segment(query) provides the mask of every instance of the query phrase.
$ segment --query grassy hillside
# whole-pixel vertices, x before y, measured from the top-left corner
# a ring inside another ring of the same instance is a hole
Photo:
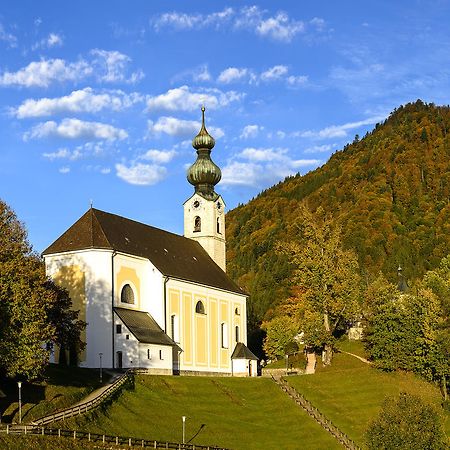
[[[403,372],[386,373],[372,368],[368,365],[351,356],[342,353],[336,355],[331,366],[324,368],[319,363],[317,373],[312,376],[302,376],[288,377],[287,381],[300,392],[317,407],[341,429],[360,445],[364,444],[364,433],[371,420],[376,417],[380,410],[384,399],[389,396],[398,395],[401,391],[420,396],[425,401],[433,405],[443,416],[447,435],[450,437],[450,414],[443,411],[440,405],[442,400],[439,390],[431,384],[421,380],[412,374]],[[346,350],[356,354],[364,354],[353,345]]]
[[[269,379],[250,379],[195,377],[160,377],[142,376],[137,378],[135,390],[124,392],[114,404],[89,416],[70,420],[65,426],[101,433],[128,435],[151,439],[181,441],[181,416],[187,415],[187,438],[191,437],[205,424],[193,443],[222,445],[234,449],[286,449],[303,448],[339,448],[336,442],[327,434]],[[364,447],[364,433],[370,421],[376,417],[385,398],[405,391],[419,396],[434,406],[442,415],[448,437],[450,434],[450,414],[442,411],[440,391],[433,385],[405,372],[385,373],[375,369],[351,356],[342,353],[336,355],[332,365],[323,369],[319,363],[317,374],[310,376],[289,376],[287,380],[358,444]],[[363,350],[352,343],[344,349],[363,356]]]
[[[193,439],[193,443],[210,445],[215,444],[234,449],[299,449],[327,449],[340,448],[336,441],[317,424],[269,379],[212,378],[208,377],[163,377],[141,376],[136,379],[135,391],[125,391],[116,402],[103,411],[99,411],[90,416],[69,421],[66,425],[94,432],[126,435],[159,440],[181,441],[182,425],[182,415],[187,416],[186,427],[187,441],[204,425],[198,436]]]
[[[395,281],[397,266],[401,265],[407,278],[420,277],[426,270],[435,268],[441,259],[449,253],[450,243],[450,107],[440,107],[419,101],[399,108],[382,124],[378,124],[373,131],[337,152],[321,167],[305,175],[291,177],[262,193],[248,204],[239,206],[227,214],[227,269],[231,276],[250,293],[249,315],[253,325],[270,316],[272,308],[288,295],[290,268],[285,258],[274,251],[278,242],[296,239],[296,222],[299,218],[299,205],[305,201],[312,211],[320,207],[333,214],[334,220],[343,226],[345,247],[354,249],[358,256],[362,272],[369,276],[382,271],[389,280]]]
[[[79,401],[99,386],[99,375],[98,370],[69,367],[63,367],[56,365],[49,365],[46,371],[44,380],[39,382],[27,383],[22,383],[22,420],[26,423],[50,413],[56,410],[68,407]],[[0,410],[4,423],[18,422],[18,390],[17,383],[5,380],[7,381],[0,382],[0,389],[6,394],[6,398],[0,398]]]

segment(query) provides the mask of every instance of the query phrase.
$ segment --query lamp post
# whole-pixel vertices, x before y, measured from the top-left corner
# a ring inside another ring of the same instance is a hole
[[[185,430],[186,416],[182,416],[182,443],[185,444]]]
[[[100,367],[100,383],[102,383],[102,357],[103,353],[101,352],[99,353]]]
[[[18,390],[19,408],[19,424],[21,424],[22,420],[22,405],[21,392],[22,382],[20,381],[17,382],[18,386]]]

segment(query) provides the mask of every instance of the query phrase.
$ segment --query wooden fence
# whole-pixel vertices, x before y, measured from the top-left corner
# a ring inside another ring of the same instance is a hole
[[[280,377],[276,378],[272,376],[273,381],[277,383],[281,389],[285,392],[327,431],[337,439],[346,449],[353,450],[359,450],[359,448],[354,441],[353,441],[344,433],[328,419],[301,394],[288,384],[287,381]]]
[[[133,382],[134,373],[132,370],[128,370],[106,389],[93,399],[72,407],[57,411],[54,413],[31,422],[32,425],[42,426],[60,420],[64,420],[83,413],[86,413],[96,408],[109,397],[116,393],[125,385]]]
[[[167,442],[129,437],[107,435],[80,431],[51,428],[29,425],[7,425],[5,426],[0,426],[0,432],[8,434],[40,435],[45,436],[52,436],[60,438],[69,438],[75,440],[81,440],[95,443],[110,444],[123,447],[125,446],[158,449],[200,450],[228,450],[222,447]]]

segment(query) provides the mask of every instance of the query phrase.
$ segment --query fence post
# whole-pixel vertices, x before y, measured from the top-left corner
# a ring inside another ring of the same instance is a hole
[[[24,431],[25,436],[27,433],[27,427],[25,424]]]
[[[117,446],[119,442],[118,441],[118,436],[116,436],[116,444]]]
[[[73,438],[76,439],[76,430],[74,430],[73,434]]]
[[[105,435],[103,435],[102,440],[103,443],[105,443]]]
[[[91,434],[89,431],[88,436],[88,440],[90,443],[91,439]]]
[[[129,445],[131,448],[131,438],[129,438]]]
[[[42,427],[42,430],[41,431],[43,436],[45,434],[44,429],[44,427]]]
[[[9,433],[9,424],[6,425],[6,431],[8,435]]]
[[[59,427],[58,432],[58,438],[62,437],[61,436],[61,430]]]

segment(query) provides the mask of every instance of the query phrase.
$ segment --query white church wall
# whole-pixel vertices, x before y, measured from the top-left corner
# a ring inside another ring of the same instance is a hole
[[[162,275],[151,262],[147,259],[119,253],[114,256],[114,270],[116,283],[115,290],[115,306],[148,312],[164,330],[165,325],[164,320],[163,288],[164,280]],[[134,305],[121,303],[121,290],[125,284],[130,284],[136,296],[136,302]]]
[[[100,363],[99,353],[102,353],[102,363],[104,367],[112,367],[112,305],[111,282],[111,264],[112,252],[107,250],[87,250],[74,253],[64,253],[45,256],[46,269],[49,276],[53,276],[59,273],[62,268],[80,267],[84,274],[86,303],[84,320],[87,324],[85,332],[86,346],[84,359],[79,362],[80,367],[99,367]]]

